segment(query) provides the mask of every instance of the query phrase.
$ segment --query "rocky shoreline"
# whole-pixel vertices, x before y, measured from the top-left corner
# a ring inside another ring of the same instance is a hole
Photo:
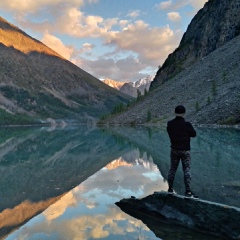
[[[179,225],[197,231],[208,233],[210,237],[202,239],[212,239],[211,235],[217,236],[220,239],[240,239],[240,230],[239,226],[240,218],[240,209],[235,207],[203,200],[187,198],[180,195],[170,194],[163,192],[156,192],[153,194],[141,199],[136,199],[134,196],[128,199],[124,199],[116,203],[122,210],[136,217],[141,218],[141,215],[149,215],[149,217],[153,216],[166,222],[171,225]]]

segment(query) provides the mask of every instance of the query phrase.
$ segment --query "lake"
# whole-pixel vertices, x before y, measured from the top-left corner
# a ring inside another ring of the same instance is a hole
[[[115,204],[119,200],[133,196],[140,198],[151,194],[155,191],[167,190],[167,184],[166,179],[169,166],[169,152],[170,144],[165,128],[129,127],[115,127],[104,129],[87,126],[70,126],[63,128],[38,127],[0,128],[0,238],[9,240],[18,239],[108,239],[202,239],[220,239],[201,233],[197,233],[183,228],[158,225],[157,220],[147,226],[140,220],[134,218],[120,210]],[[197,128],[198,136],[192,140],[192,189],[203,199],[233,206],[240,207],[240,176],[239,172],[240,162],[240,130],[227,128]],[[184,193],[183,175],[180,165],[173,186],[180,195]]]

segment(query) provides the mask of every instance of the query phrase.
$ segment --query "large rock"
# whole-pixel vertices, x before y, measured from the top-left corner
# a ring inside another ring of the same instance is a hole
[[[153,194],[141,199],[132,198],[128,199],[124,199],[116,203],[120,208],[128,213],[138,212],[138,217],[140,212],[146,215],[146,214],[157,217],[161,219],[165,219],[169,224],[177,224],[194,230],[207,232],[214,235],[219,236],[219,238],[234,239],[240,239],[240,209],[235,207],[197,199],[186,198],[186,197],[179,195],[172,195],[165,192],[156,192]]]

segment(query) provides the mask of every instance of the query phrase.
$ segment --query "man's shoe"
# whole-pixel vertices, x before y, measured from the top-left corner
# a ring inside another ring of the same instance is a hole
[[[168,191],[169,194],[176,194],[176,193],[173,188],[169,188]]]
[[[199,197],[191,191],[186,191],[185,193],[185,197],[191,198],[198,199]]]

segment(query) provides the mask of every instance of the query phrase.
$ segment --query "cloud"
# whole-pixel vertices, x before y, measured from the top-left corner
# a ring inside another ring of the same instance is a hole
[[[75,64],[84,69],[88,72],[100,79],[103,78],[109,78],[121,81],[135,81],[145,76],[145,74],[139,73],[151,65],[156,68],[152,71],[156,71],[158,66],[164,62],[170,52],[172,52],[178,45],[182,35],[182,31],[174,31],[168,26],[160,28],[150,28],[147,24],[142,21],[136,21],[136,22],[129,24],[129,22],[123,22],[126,24],[122,31],[108,31],[102,32],[101,38],[102,38],[106,47],[112,47],[116,50],[106,55],[101,56],[97,59],[93,60],[89,60],[82,58],[73,60]],[[157,50],[161,48],[161,52]],[[120,57],[125,54],[125,57]]]
[[[43,212],[43,214],[48,221],[52,221],[52,220],[57,218],[62,215],[69,206],[75,206],[77,205],[77,201],[71,190],[70,192],[65,195],[58,201],[52,205]]]
[[[104,19],[100,16],[94,16],[90,15],[86,16],[83,12],[76,7],[70,6],[66,6],[62,4],[58,6],[58,12],[55,11],[56,7],[51,6],[47,9],[47,13],[51,16],[46,20],[37,23],[30,20],[29,16],[22,14],[17,14],[16,19],[19,25],[25,28],[30,29],[35,32],[48,33],[53,35],[56,33],[61,34],[65,34],[72,37],[82,38],[89,37],[96,38],[100,37],[107,32],[114,26],[118,24],[119,19],[117,18]],[[126,20],[120,23],[122,24],[126,24]]]
[[[43,0],[45,1],[36,0],[31,2],[30,6],[24,5],[19,9],[28,13],[34,11],[41,15],[46,14],[52,16],[40,22],[34,22],[29,14],[17,14],[18,26],[43,34],[42,41],[47,45],[67,59],[71,61],[98,78],[110,78],[123,81],[134,81],[144,76],[141,72],[150,67],[156,71],[158,66],[162,64],[170,53],[175,50],[178,45],[183,34],[180,30],[172,30],[168,25],[161,27],[156,27],[152,28],[147,24],[141,20],[137,21],[114,18],[103,19],[105,18],[95,15],[87,15],[80,9],[85,3],[94,4],[98,0],[67,0]],[[61,34],[80,39],[85,38],[98,38],[98,45],[101,40],[104,46],[104,52],[109,46],[109,49],[115,49],[107,56],[102,50],[102,55],[94,56],[92,51],[95,46],[93,44],[87,45],[83,45],[80,49],[76,49],[72,46],[66,45],[59,39],[55,36]],[[177,9],[186,5],[190,4],[195,7],[199,7],[206,1],[198,0],[181,0],[177,1],[172,0],[163,2],[158,5],[159,9],[166,10],[170,8]],[[167,14],[170,21],[179,22],[181,18],[180,14],[175,10]],[[13,9],[11,3],[17,2],[17,0],[9,1],[3,0],[0,5]],[[140,12],[138,9],[128,14],[133,18],[139,16]],[[91,61],[85,58],[91,56]],[[22,1],[27,4],[27,0]],[[16,12],[18,8],[14,8]]]
[[[86,215],[82,213],[81,215],[75,216],[70,219],[61,219],[61,221],[43,222],[37,222],[22,229],[18,233],[18,239],[29,239],[34,238],[36,234],[40,233],[44,236],[54,236],[61,240],[62,239],[101,239],[106,238],[109,236],[117,235],[124,236],[135,237],[139,236],[139,231],[141,231],[141,235],[149,237],[155,239],[154,234],[150,232],[148,228],[141,221],[129,216],[120,210],[117,206],[107,207],[107,212],[103,214]]]
[[[51,4],[46,0],[46,4],[50,4],[48,8],[48,14],[51,14],[51,18],[37,23],[30,21],[28,17],[23,15],[18,15],[18,21],[21,26],[44,34],[43,40],[45,44],[52,48],[67,59],[71,61],[90,73],[99,78],[110,78],[125,81],[133,81],[145,76],[139,72],[150,66],[154,68],[156,72],[158,66],[162,64],[167,57],[169,53],[173,51],[178,45],[182,34],[180,31],[173,31],[169,26],[150,28],[150,26],[141,20],[133,22],[126,20],[115,18],[104,19],[100,16],[85,15],[76,5],[83,5],[84,1],[75,0],[73,5],[67,4],[63,5],[63,0],[54,0]],[[70,46],[64,46],[60,39],[53,37],[57,34],[62,34],[76,38],[97,38],[107,47],[115,49],[115,55],[112,54],[111,58],[103,55],[94,60],[87,62],[86,56],[79,56],[87,50],[90,57],[94,45],[88,47],[84,46],[78,50],[74,49]],[[140,12],[137,10],[130,13],[131,17],[136,17]],[[117,57],[119,55],[125,55],[125,59]],[[58,12],[55,11],[58,2]],[[170,15],[171,19],[175,16]],[[108,65],[103,66],[104,62]],[[95,3],[95,1],[90,2]]]
[[[130,18],[135,18],[139,16],[140,14],[140,10],[136,10],[131,12],[126,16],[132,17]]]
[[[119,22],[119,26],[122,28],[126,27],[129,23],[129,21],[127,20],[120,20]]]
[[[20,5],[19,0],[10,0],[12,1],[6,0],[1,0],[0,3],[0,7],[5,9],[15,11],[19,13],[19,12],[26,13],[32,13],[38,11],[46,6],[51,7],[57,6],[61,4],[69,4],[80,7],[81,6],[84,4],[84,0],[67,0],[69,1],[63,0],[43,0],[45,1],[39,0],[30,1],[28,0],[21,0],[21,4]],[[95,1],[90,1],[88,0],[88,2],[97,2]]]
[[[88,3],[93,4],[91,3],[96,3],[100,0],[87,0]]]
[[[46,33],[41,41],[46,45],[55,51],[68,60],[70,59],[74,51],[74,48],[71,46],[65,46],[61,40],[54,36],[50,34]]]
[[[170,10],[168,9],[174,10],[178,10],[188,5],[192,6],[195,10],[195,11],[198,10],[204,6],[204,4],[209,0],[174,0],[170,0],[168,1],[162,2],[156,5],[156,8],[160,10]]]
[[[107,32],[115,25],[119,22],[117,18],[107,19],[103,19],[102,17],[98,16],[85,16],[83,12],[80,11],[76,8],[67,8],[69,9],[65,9],[64,14],[62,14],[56,19],[54,24],[51,29],[48,30],[52,32],[54,32],[55,31],[62,34],[66,34],[73,37],[82,38],[89,37],[96,38],[100,37]]]
[[[42,237],[54,237],[58,239],[100,239],[113,237],[117,238],[126,236],[130,239],[135,239],[139,238],[140,232],[143,239],[156,239],[154,233],[150,232],[146,225],[140,221],[126,214],[117,207],[114,203],[124,197],[128,197],[133,194],[137,197],[142,197],[151,194],[158,189],[167,189],[167,183],[162,181],[162,177],[159,172],[150,170],[150,168],[145,168],[136,164],[131,167],[121,166],[112,170],[102,169],[67,194],[58,202],[49,207],[43,214],[45,218],[38,218],[18,230],[14,234],[20,239],[31,239],[35,237],[40,233]],[[135,152],[131,152],[129,157],[133,160],[139,157],[139,151]],[[155,174],[154,180],[149,179],[149,174]],[[156,165],[153,162],[148,164]],[[147,158],[145,152],[144,159]],[[86,206],[94,208],[86,208]],[[62,215],[65,211],[66,215]]]
[[[177,12],[171,12],[167,14],[169,20],[175,22],[180,22],[181,21],[181,17],[179,13]]]
[[[173,32],[169,26],[158,28],[150,28],[149,25],[140,20],[130,24],[127,20],[119,20],[118,18],[104,19],[99,16],[85,16],[84,13],[75,8],[65,8],[63,13],[52,23],[45,21],[41,23],[35,24],[29,21],[19,20],[24,27],[33,29],[41,30],[53,35],[55,33],[62,34],[66,34],[69,36],[80,38],[90,37],[95,38],[101,38],[104,42],[106,46],[115,46],[118,50],[131,51],[139,55],[143,64],[158,65],[162,63],[170,52],[176,48],[179,43],[179,39],[182,35],[177,32]],[[123,31],[114,31],[112,30],[114,26],[120,26]],[[160,52],[155,50],[163,47]]]
[[[91,180],[84,183],[85,187],[90,191],[90,189],[101,189],[101,191],[109,196],[115,197],[119,199],[126,197],[130,194],[134,195],[136,197],[143,197],[143,192],[145,196],[150,194],[156,190],[156,186],[160,189],[167,189],[167,184],[163,182],[161,174],[160,175],[159,170],[154,172],[154,171],[147,169],[141,166],[137,165],[132,167],[128,166],[123,166],[110,170],[103,170],[99,171],[97,175],[93,176]],[[150,178],[150,174],[152,174],[152,178]]]
[[[172,1],[170,0],[165,2],[161,2],[161,3],[156,5],[156,9],[157,8],[160,10],[169,9],[171,7],[172,3]]]
[[[137,54],[142,64],[150,65],[151,66],[156,65],[156,67],[160,64],[165,60],[169,53],[175,49],[179,43],[179,40],[182,35],[180,31],[175,32],[167,26],[160,28],[150,28],[147,24],[142,21],[136,21],[136,22],[125,27],[123,31],[119,32],[110,33],[105,35],[105,45],[115,45],[118,49],[132,51]],[[158,51],[159,48],[162,51]]]
[[[82,58],[80,58],[73,60],[75,64],[99,79],[111,78],[112,79],[122,81],[134,81],[146,76],[143,74],[138,73],[148,65],[146,65],[136,60],[137,59],[132,56],[130,56],[122,59],[115,60],[112,58],[99,58],[95,60],[90,60]]]
[[[95,46],[92,44],[88,43],[84,43],[82,48],[84,52],[87,51],[91,51]]]
[[[198,10],[203,7],[206,2],[208,2],[208,0],[191,0],[190,3],[194,8]]]

